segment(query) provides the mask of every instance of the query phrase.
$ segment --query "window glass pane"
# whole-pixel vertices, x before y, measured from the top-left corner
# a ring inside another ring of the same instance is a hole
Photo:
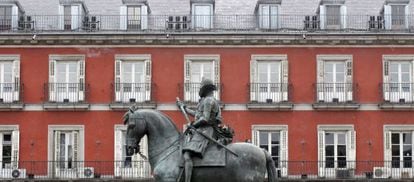
[[[410,133],[403,133],[403,144],[412,144],[412,134]]]
[[[391,149],[392,147],[392,156],[399,156],[400,154],[400,146],[398,145],[392,145]]]
[[[403,63],[401,63],[401,71],[405,73],[409,73],[410,71],[411,64],[407,62]]]
[[[134,70],[135,74],[134,83],[143,83],[144,81],[144,63],[142,62],[138,62],[134,64],[135,66]]]
[[[338,166],[336,167],[341,168],[346,168],[347,165],[345,164],[347,164],[346,159],[346,157],[338,157]]]
[[[279,146],[272,146],[271,156],[279,156]]]
[[[325,62],[324,69],[324,73],[332,73],[333,71],[333,63],[329,62]]]
[[[271,137],[271,144],[280,144],[280,133],[274,132],[272,132],[271,135],[272,139]]]
[[[395,168],[399,168],[400,166],[400,158],[398,157],[392,157],[392,167]]]
[[[334,168],[334,161],[335,161],[334,157],[326,157],[326,161],[325,166],[327,168]]]
[[[268,136],[268,132],[259,132],[259,139],[260,143],[259,144],[260,148],[265,148],[263,149],[269,150],[268,147],[268,142],[269,144],[268,138],[269,140]]]
[[[334,156],[334,146],[332,145],[328,146],[326,146],[325,149],[325,155],[328,156]]]
[[[389,66],[389,72],[392,73],[397,73],[398,71],[399,64],[397,63],[390,63]]]
[[[12,69],[13,67],[12,62],[6,62],[3,64],[4,74],[3,72],[4,76],[3,74],[4,78],[3,83],[11,83],[13,80]]]
[[[325,143],[326,145],[330,144],[334,144],[334,134],[332,133],[325,133]]]
[[[345,81],[345,77],[344,73],[336,73],[336,78],[335,83],[344,83]]]
[[[403,160],[403,164],[404,168],[411,168],[412,166],[413,160],[412,162],[412,157],[411,156],[409,157],[404,157]]]
[[[405,157],[412,156],[412,146],[410,145],[404,145],[403,148],[403,156]]]
[[[406,83],[410,82],[410,74],[408,73],[401,73],[401,82]]]
[[[2,149],[3,154],[2,158],[3,166],[1,167],[6,168],[11,168],[11,152],[12,148],[10,144],[8,145],[3,145],[3,151]]]
[[[279,168],[279,163],[280,163],[279,161],[279,157],[272,157],[273,161],[274,161],[276,169],[277,168]]]
[[[345,72],[345,63],[344,62],[340,62],[338,63],[337,61],[336,66],[336,72],[343,73]]]
[[[326,5],[326,25],[340,25],[340,6],[338,5]]]
[[[344,133],[338,133],[337,138],[338,136],[338,144],[342,145],[346,145],[346,134]]]
[[[400,142],[399,141],[400,137],[399,139],[399,133],[392,133],[391,137],[392,143],[393,144],[399,144]]]
[[[338,154],[336,155],[341,156],[346,156],[346,146],[344,145],[339,145],[338,144],[337,149]]]

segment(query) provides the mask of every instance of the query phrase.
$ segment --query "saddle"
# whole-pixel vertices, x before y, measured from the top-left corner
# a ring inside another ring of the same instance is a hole
[[[224,167],[226,166],[227,158],[227,154],[226,150],[221,147],[214,144],[210,143],[207,147],[205,152],[202,158],[195,156],[194,155],[192,159],[193,161],[193,166],[194,168],[201,167]],[[180,168],[184,167],[184,159],[181,154],[181,157]]]

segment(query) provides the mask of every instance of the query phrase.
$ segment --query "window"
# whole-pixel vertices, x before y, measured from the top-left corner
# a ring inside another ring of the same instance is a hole
[[[271,103],[284,101],[288,101],[288,64],[286,55],[253,55],[251,63],[251,73],[250,94],[251,102],[267,103]]]
[[[281,175],[286,178],[287,174],[288,154],[288,125],[252,125],[253,135],[253,144],[258,146],[268,151],[271,155],[275,163],[275,167],[281,170]]]
[[[279,26],[279,20],[278,13],[279,5],[275,4],[260,4],[259,7],[259,27],[265,29],[277,29]]]
[[[324,4],[322,5],[321,5],[319,10],[320,18],[320,25],[321,29],[343,29],[347,27],[347,15],[346,6],[342,4]]]
[[[353,125],[318,125],[318,155],[319,177],[335,177],[338,171],[338,170],[351,169],[351,170],[355,169],[356,151],[356,138],[354,129]]]
[[[208,29],[213,28],[213,5],[211,4],[194,3],[193,5],[192,3],[192,24],[193,28],[198,29]]]
[[[1,125],[0,128],[0,157],[1,155],[0,168],[3,169],[18,169],[19,151],[19,127],[16,125]],[[0,174],[0,177],[6,177],[5,174]]]
[[[151,101],[151,60],[150,55],[116,55],[115,66],[115,102],[142,102]]]
[[[399,29],[404,29],[408,28],[408,5],[406,4],[386,4],[388,5],[384,5],[385,28],[388,29],[394,29],[398,30]]]
[[[0,55],[0,103],[9,103],[19,101],[19,92],[20,86],[19,87],[20,78],[19,80],[20,75],[19,71],[20,65],[20,59],[18,55]]]
[[[412,68],[413,66],[414,56],[408,55],[400,55],[402,56],[394,55],[384,55],[383,58],[384,75],[383,76],[383,94],[385,102],[398,103],[409,103],[414,101],[413,98],[412,89],[413,85],[412,81],[413,77],[413,72]]]
[[[86,13],[85,7],[84,4],[78,4],[74,3],[72,4],[63,4],[59,5],[58,14],[59,12],[58,23],[59,29],[64,30],[73,30],[77,31],[81,30],[81,28],[83,17]]]
[[[49,144],[48,160],[53,162],[49,162],[49,174],[53,174],[54,177],[63,178],[77,178],[79,174],[83,172],[82,170],[84,166],[84,126],[74,125],[49,125],[48,146]]]
[[[318,55],[317,60],[318,72],[316,90],[317,88],[317,102],[346,102],[353,101],[353,93],[352,70],[352,55]]]
[[[51,55],[49,63],[49,81],[48,85],[49,91],[49,101],[54,102],[77,102],[84,101],[85,91],[85,76],[84,70],[85,66],[84,57],[82,56],[63,56]]]
[[[150,169],[149,161],[143,158],[138,153],[129,157],[126,153],[126,125],[116,125],[115,128],[115,168],[115,176],[118,177],[130,178],[145,177],[150,177],[151,167]],[[143,155],[148,156],[148,144],[147,146],[148,141],[145,135],[140,142],[140,151]]]
[[[140,30],[147,29],[148,11],[148,6],[144,4],[125,4],[120,7],[120,29],[123,30]]]
[[[198,102],[199,98],[198,92],[200,88],[200,84],[203,78],[207,78],[212,80],[216,85],[218,90],[213,95],[219,100],[220,81],[219,83],[219,56],[211,55],[189,55],[185,57],[185,61],[184,68],[185,72],[184,93],[184,100],[191,102]]]
[[[346,168],[347,166],[346,161],[347,161],[346,157],[347,141],[346,136],[346,132],[325,132],[325,167],[328,168]]]
[[[12,25],[12,6],[0,6],[0,30],[10,30]]]
[[[414,129],[414,125],[384,125],[384,167],[391,169],[391,173],[393,178],[412,178],[414,174],[412,170],[413,168],[413,145]]]

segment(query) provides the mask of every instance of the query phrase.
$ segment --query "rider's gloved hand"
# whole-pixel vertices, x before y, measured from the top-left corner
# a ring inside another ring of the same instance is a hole
[[[179,108],[183,107],[185,110],[186,106],[182,101],[176,101],[176,104]]]

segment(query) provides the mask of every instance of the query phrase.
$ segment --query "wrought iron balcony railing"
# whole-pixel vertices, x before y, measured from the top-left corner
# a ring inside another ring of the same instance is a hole
[[[20,103],[24,100],[22,98],[23,96],[23,84],[15,83],[0,83],[0,104],[15,103]]]
[[[115,179],[123,179],[145,181],[153,181],[150,165],[148,161],[53,161],[18,161],[18,168],[0,168],[0,179],[22,179],[49,180],[58,179],[86,179],[91,178],[108,180]],[[403,179],[410,180],[414,180],[414,170],[413,165],[414,161],[410,160],[401,161],[397,160],[391,161],[298,161],[278,161],[276,165],[277,173],[278,177],[286,179],[339,179],[351,179],[365,181],[370,179],[395,180],[399,180]]]
[[[5,32],[25,32],[29,31],[42,32],[93,32],[97,31],[104,32],[133,32],[137,33],[184,32],[254,32],[322,32],[330,31],[351,33],[352,32],[360,33],[367,32],[414,32],[414,14],[402,16],[382,15],[350,15],[334,17],[322,15],[305,15],[281,14],[274,16],[266,15],[217,15],[202,15],[198,16],[192,15],[147,15],[133,16],[111,15],[64,16],[54,15],[31,15],[15,17],[13,16],[0,16],[0,31]]]
[[[414,95],[413,91],[414,87],[414,83],[384,83],[380,84],[380,90],[382,94],[383,102],[388,103],[395,103],[399,104],[410,103],[414,103]]]
[[[351,83],[317,83],[313,86],[315,86],[315,93],[316,93],[315,97],[316,103],[351,103],[356,101],[357,89],[357,84]]]
[[[114,83],[110,85],[113,90],[113,101],[117,103],[135,103],[152,102],[154,101],[153,96],[155,84],[151,83]]]
[[[44,98],[46,102],[63,103],[84,103],[86,102],[89,91],[89,84],[81,83],[46,83],[44,86]]]
[[[285,83],[250,83],[249,86],[249,96],[250,102],[257,103],[274,103],[285,102],[289,101],[289,97],[291,88],[291,84]]]

